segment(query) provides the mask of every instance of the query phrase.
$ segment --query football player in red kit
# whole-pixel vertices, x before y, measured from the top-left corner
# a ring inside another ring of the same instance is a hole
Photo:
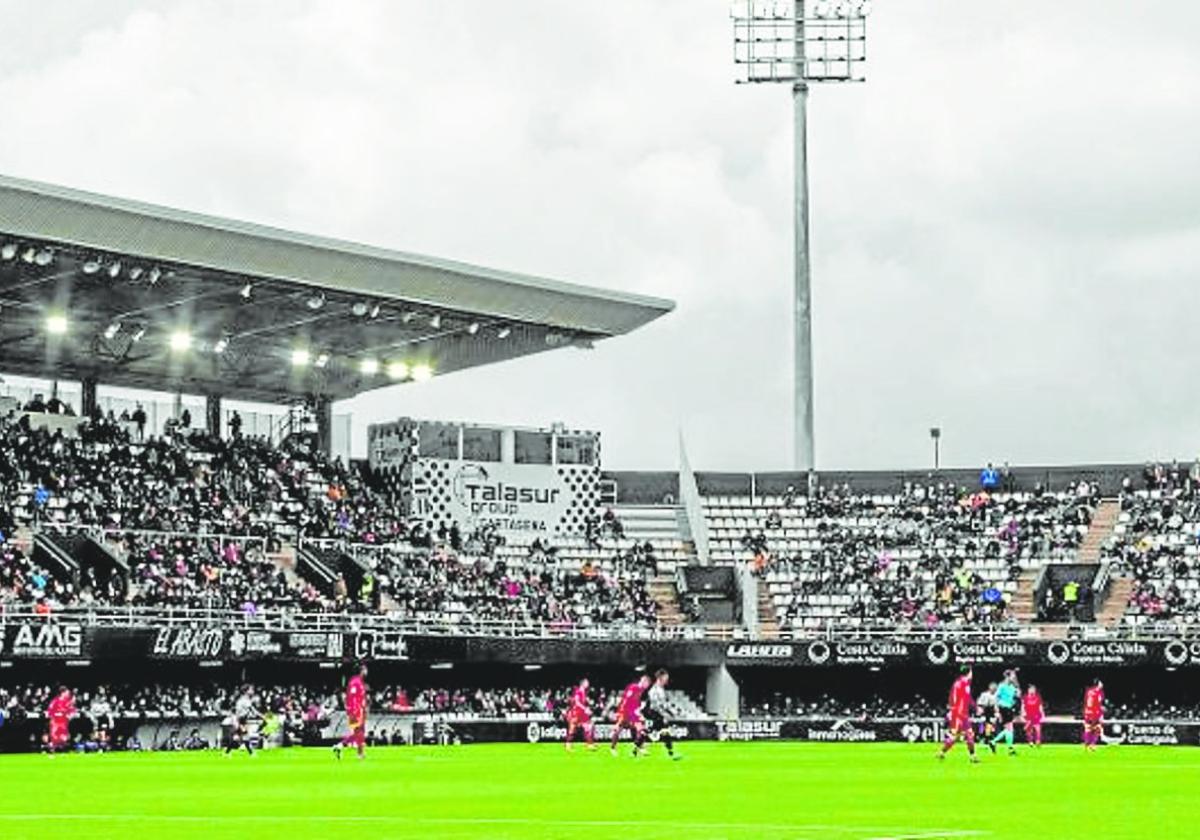
[[[69,730],[69,721],[76,713],[73,695],[67,687],[59,687],[58,691],[48,705],[46,712],[48,720],[48,727],[47,748],[50,755],[68,748],[70,739]]]
[[[1044,711],[1042,699],[1035,686],[1029,685],[1022,699],[1022,710],[1026,740],[1029,745],[1037,747],[1042,746],[1042,727],[1044,720]]]
[[[348,680],[345,697],[345,709],[350,732],[333,748],[336,756],[340,760],[344,746],[354,745],[360,760],[365,757],[367,702],[367,693],[365,678],[368,672],[367,665],[364,663],[359,666],[357,673]]]
[[[960,677],[953,684],[949,698],[947,722],[948,730],[942,746],[937,755],[938,760],[942,760],[959,739],[965,739],[971,763],[978,762],[978,757],[975,752],[975,736],[971,721],[971,713],[975,706],[971,693],[972,689],[971,684],[973,673],[970,666],[963,666]]]
[[[1083,713],[1083,744],[1088,751],[1094,751],[1103,736],[1103,711],[1104,699],[1103,683],[1097,678],[1090,687],[1085,691]]]
[[[629,730],[636,740],[639,732],[643,726],[640,711],[642,696],[651,683],[651,676],[645,674],[635,682],[628,685],[622,693],[617,710],[611,745],[612,755],[617,756],[617,748],[621,732],[625,729]],[[636,747],[634,755],[638,755]]]
[[[582,727],[588,750],[594,750],[594,728],[588,694],[590,684],[588,679],[584,678],[572,692],[571,699],[566,715],[567,727],[566,742],[565,746],[568,751],[572,750],[574,737],[576,730]]]

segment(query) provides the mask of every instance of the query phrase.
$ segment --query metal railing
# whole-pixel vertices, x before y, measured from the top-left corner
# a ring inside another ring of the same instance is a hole
[[[477,620],[464,613],[461,617],[441,616],[418,617],[396,613],[343,613],[267,607],[253,612],[215,608],[205,608],[97,605],[59,607],[48,614],[38,613],[31,604],[0,604],[0,625],[21,622],[78,623],[95,626],[151,628],[190,626],[341,632],[378,631],[416,635],[540,639],[575,639],[621,642],[642,640],[661,641],[697,641],[723,639],[742,641],[796,642],[856,640],[882,640],[902,642],[959,641],[1037,641],[1045,638],[1044,625],[1008,623],[988,625],[923,628],[883,624],[873,625],[830,624],[813,628],[781,628],[767,639],[741,628],[720,625],[587,625],[509,620]],[[1179,640],[1200,641],[1200,625],[1164,623],[1147,626],[1106,628],[1100,625],[1080,625],[1076,628],[1084,640],[1100,640],[1158,642]]]

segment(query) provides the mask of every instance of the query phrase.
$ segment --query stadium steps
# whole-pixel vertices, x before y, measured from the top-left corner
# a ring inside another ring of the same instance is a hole
[[[1120,515],[1120,505],[1118,499],[1102,499],[1097,508],[1077,555],[1078,563],[1099,563],[1101,550],[1112,537]]]
[[[779,638],[780,626],[778,620],[778,613],[771,593],[768,586],[760,582],[757,589],[758,603],[758,629],[759,637],[765,639]]]
[[[686,624],[687,620],[682,612],[678,594],[678,590],[673,577],[667,576],[660,576],[650,579],[647,583],[647,589],[657,605],[657,615],[659,623],[666,625],[677,625]]]
[[[1097,621],[1103,626],[1112,628],[1117,626],[1122,619],[1128,607],[1129,601],[1135,586],[1135,581],[1131,578],[1123,576],[1114,576],[1110,584],[1109,589],[1102,606],[1097,615]]]
[[[1017,578],[1017,587],[1013,602],[1013,616],[1022,623],[1031,623],[1035,620],[1037,613],[1035,585],[1041,568],[1024,569]]]
[[[709,717],[702,707],[688,694],[681,690],[671,689],[667,691],[667,699],[671,705],[685,720],[703,720]]]

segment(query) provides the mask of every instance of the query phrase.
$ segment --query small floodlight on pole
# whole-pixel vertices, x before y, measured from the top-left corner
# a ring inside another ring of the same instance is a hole
[[[867,0],[736,0],[731,11],[734,27],[734,60],[740,71],[739,83],[788,83],[792,85],[794,105],[795,206],[794,211],[795,264],[794,321],[794,440],[796,468],[807,471],[815,467],[809,240],[809,215],[806,130],[808,85],[812,83],[865,81],[866,19],[872,8]]]
[[[934,472],[940,470],[940,447],[941,427],[931,427],[929,433],[933,442],[934,452]]]

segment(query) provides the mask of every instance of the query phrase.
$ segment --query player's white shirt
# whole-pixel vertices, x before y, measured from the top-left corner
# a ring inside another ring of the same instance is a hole
[[[996,695],[986,690],[980,694],[977,701],[977,705],[983,707],[996,707],[998,703]]]

